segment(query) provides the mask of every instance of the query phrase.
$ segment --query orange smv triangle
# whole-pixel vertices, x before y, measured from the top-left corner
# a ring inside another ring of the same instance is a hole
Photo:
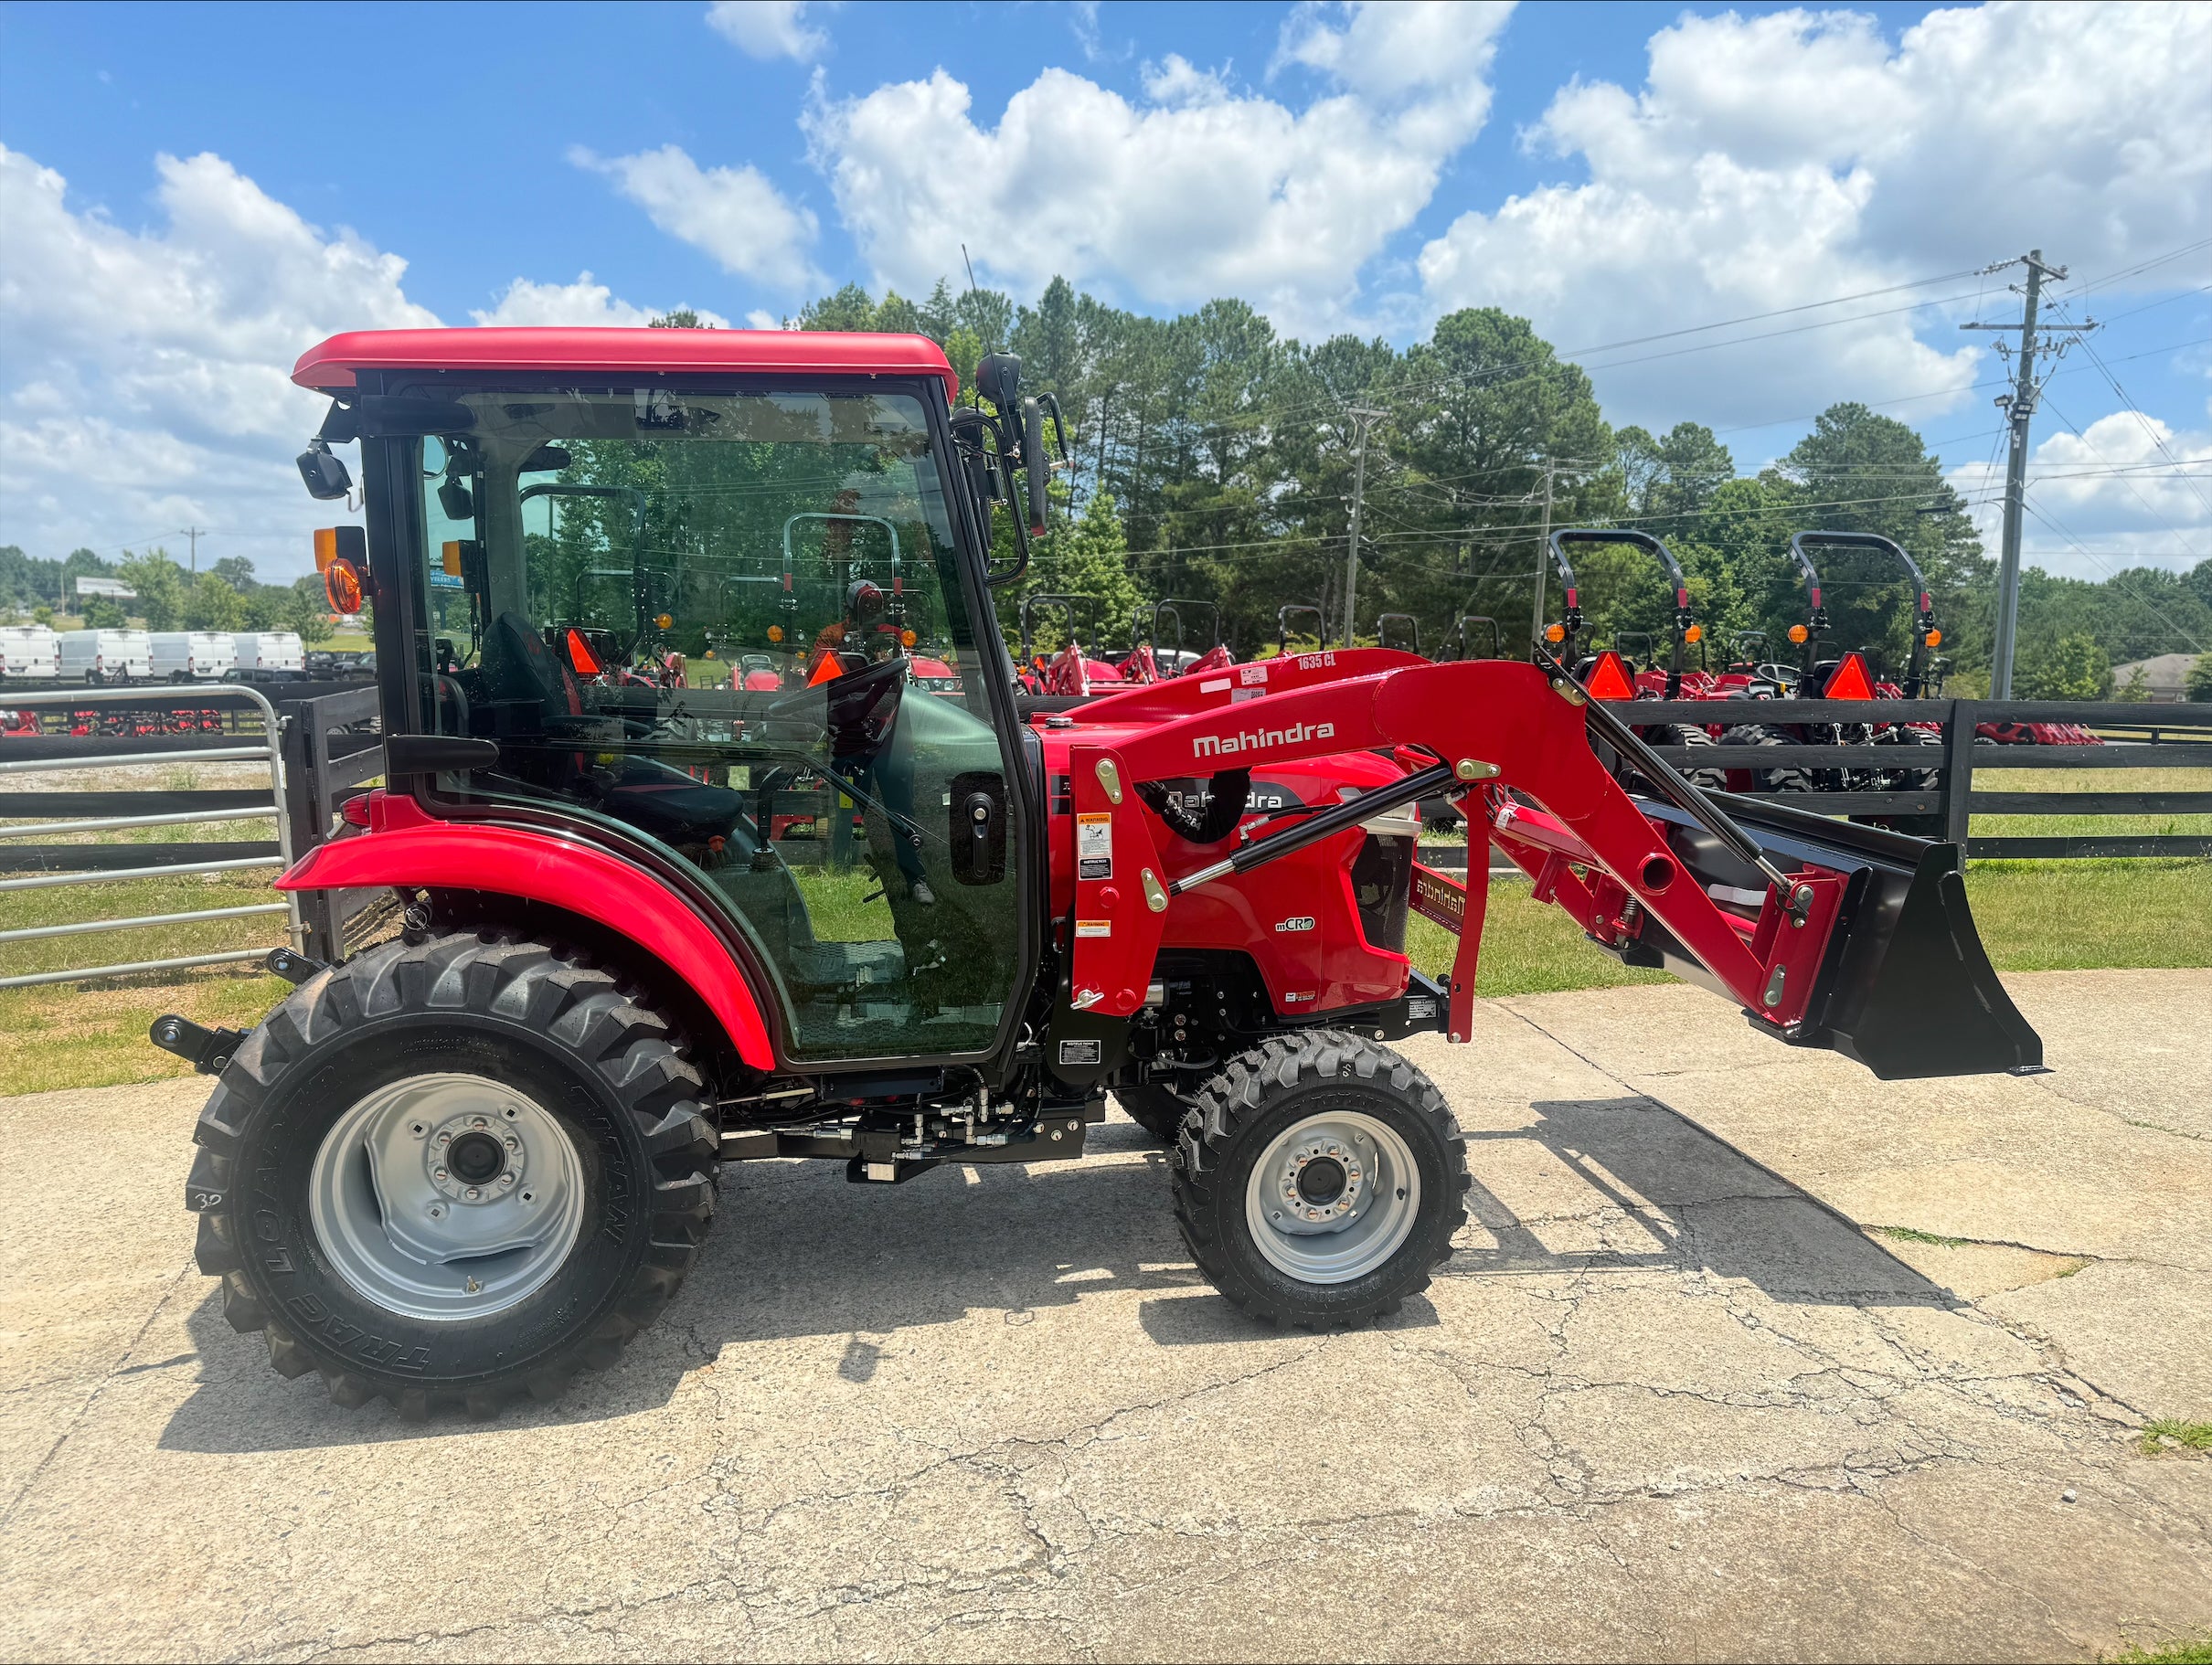
[[[571,628],[567,634],[567,650],[573,669],[580,675],[596,675],[601,673],[602,668],[580,631]]]
[[[1634,690],[1623,663],[1617,651],[1608,650],[1601,654],[1590,674],[1586,690],[1590,697],[1611,700],[1627,700],[1634,698]]]
[[[1824,697],[1834,700],[1870,700],[1876,697],[1864,659],[1858,652],[1853,652],[1845,656],[1829,680],[1824,691]]]

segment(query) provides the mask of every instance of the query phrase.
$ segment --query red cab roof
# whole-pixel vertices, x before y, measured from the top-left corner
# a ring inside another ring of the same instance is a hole
[[[711,372],[826,375],[934,376],[943,380],[948,403],[957,396],[958,381],[941,349],[926,336],[889,334],[587,327],[460,327],[431,329],[348,332],[331,337],[302,355],[292,375],[298,386],[335,394],[353,390],[358,370],[570,371],[594,373]]]

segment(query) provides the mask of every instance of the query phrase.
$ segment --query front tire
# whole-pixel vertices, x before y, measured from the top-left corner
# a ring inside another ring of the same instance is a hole
[[[1125,1113],[1162,1145],[1173,1145],[1189,1106],[1186,1099],[1155,1084],[1117,1087],[1112,1093]]]
[[[262,1333],[273,1368],[289,1378],[318,1371],[334,1400],[351,1407],[380,1396],[411,1417],[451,1405],[484,1416],[516,1395],[553,1399],[579,1368],[601,1368],[666,1305],[697,1257],[713,1210],[716,1146],[704,1085],[663,1017],[599,971],[541,944],[488,932],[383,944],[303,984],[239,1047],[199,1119],[186,1204],[200,1213],[197,1264],[222,1280],[224,1315],[235,1330]]]
[[[1175,1212],[1185,1242],[1200,1268],[1228,1299],[1265,1321],[1318,1329],[1353,1324],[1398,1310],[1406,1298],[1426,1288],[1465,1218],[1462,1197],[1469,1185],[1463,1139],[1440,1092],[1420,1071],[1390,1050],[1345,1032],[1315,1029],[1275,1039],[1232,1060],[1202,1088],[1171,1156]]]

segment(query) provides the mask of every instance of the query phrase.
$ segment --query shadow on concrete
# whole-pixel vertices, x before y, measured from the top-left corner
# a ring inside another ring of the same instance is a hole
[[[1135,1304],[1137,1324],[1153,1345],[1235,1344],[1278,1334],[1208,1292],[1180,1242],[1168,1203],[1164,1156],[1135,1125],[1117,1119],[1090,1129],[1092,1161],[1025,1167],[947,1167],[895,1188],[849,1185],[836,1165],[792,1161],[746,1164],[724,1171],[718,1212],[704,1254],[670,1310],[605,1373],[581,1374],[557,1405],[512,1405],[499,1426],[513,1428],[619,1418],[666,1406],[686,1374],[735,1347],[817,1339],[824,1387],[867,1390],[891,1336],[917,1327],[993,1320],[1016,1326],[1090,1293],[1119,1289],[1158,1296]],[[1471,1225],[1439,1278],[1701,1268],[1749,1281],[1779,1299],[1865,1305],[1955,1304],[1952,1297],[1872,1244],[1857,1228],[1741,1152],[1649,1098],[1538,1103],[1526,1128],[1469,1134]],[[174,1414],[160,1442],[168,1448],[234,1453],[441,1437],[471,1426],[455,1416],[409,1425],[383,1404],[351,1412],[330,1404],[314,1377],[287,1383],[270,1370],[260,1337],[231,1332],[213,1287],[187,1324],[203,1364],[199,1387]],[[1388,1325],[1420,1329],[1440,1321],[1427,1299],[1415,1298]]]
[[[1605,1100],[1543,1101],[1531,1106],[1536,1120],[1522,1129],[1469,1133],[1471,1230],[1440,1276],[1454,1278],[1589,1271],[1701,1270],[1748,1282],[1780,1301],[1866,1306],[1961,1306],[1956,1297],[1892,1256],[1850,1221],[1763,1165],[1661,1103],[1641,1096]],[[1570,1206],[1558,1207],[1559,1167],[1581,1183]],[[1507,1200],[1518,1193],[1555,1204],[1541,1210]],[[1544,1153],[1547,1162],[1531,1165],[1532,1148]]]
[[[849,1184],[835,1163],[789,1161],[742,1164],[723,1170],[717,1215],[701,1258],[662,1320],[631,1343],[611,1371],[582,1373],[556,1405],[510,1405],[501,1427],[622,1417],[666,1405],[686,1374],[733,1347],[819,1337],[835,1341],[820,1353],[824,1383],[866,1387],[892,1334],[987,1315],[1012,1325],[1102,1290],[1166,1291],[1207,1288],[1178,1237],[1169,1204],[1164,1154],[1135,1124],[1115,1119],[1089,1129],[1090,1160],[1035,1166],[947,1166],[895,1187]],[[203,1363],[200,1386],[173,1415],[161,1441],[165,1448],[235,1452],[439,1437],[469,1427],[456,1415],[410,1426],[383,1404],[351,1412],[331,1405],[315,1376],[287,1383],[270,1369],[261,1338],[230,1331],[214,1285],[186,1323]],[[1250,1339],[1271,1332],[1219,1301],[1219,1339]]]

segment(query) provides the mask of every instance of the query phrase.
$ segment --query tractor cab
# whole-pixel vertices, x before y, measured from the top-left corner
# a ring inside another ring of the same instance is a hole
[[[381,334],[334,339],[302,363],[299,378],[335,398],[322,439],[362,441],[379,652],[396,775],[411,756],[420,801],[437,816],[553,826],[653,866],[706,915],[773,1002],[780,1048],[795,1060],[983,1054],[997,1046],[1034,956],[1024,951],[1020,872],[1004,857],[1026,763],[1003,679],[988,673],[984,560],[991,496],[1010,499],[1020,440],[1003,425],[951,422],[952,374],[932,343],[905,338],[533,331],[510,367],[500,332]],[[1009,406],[1016,367],[988,363]],[[936,634],[938,652],[917,660],[918,623]]]

